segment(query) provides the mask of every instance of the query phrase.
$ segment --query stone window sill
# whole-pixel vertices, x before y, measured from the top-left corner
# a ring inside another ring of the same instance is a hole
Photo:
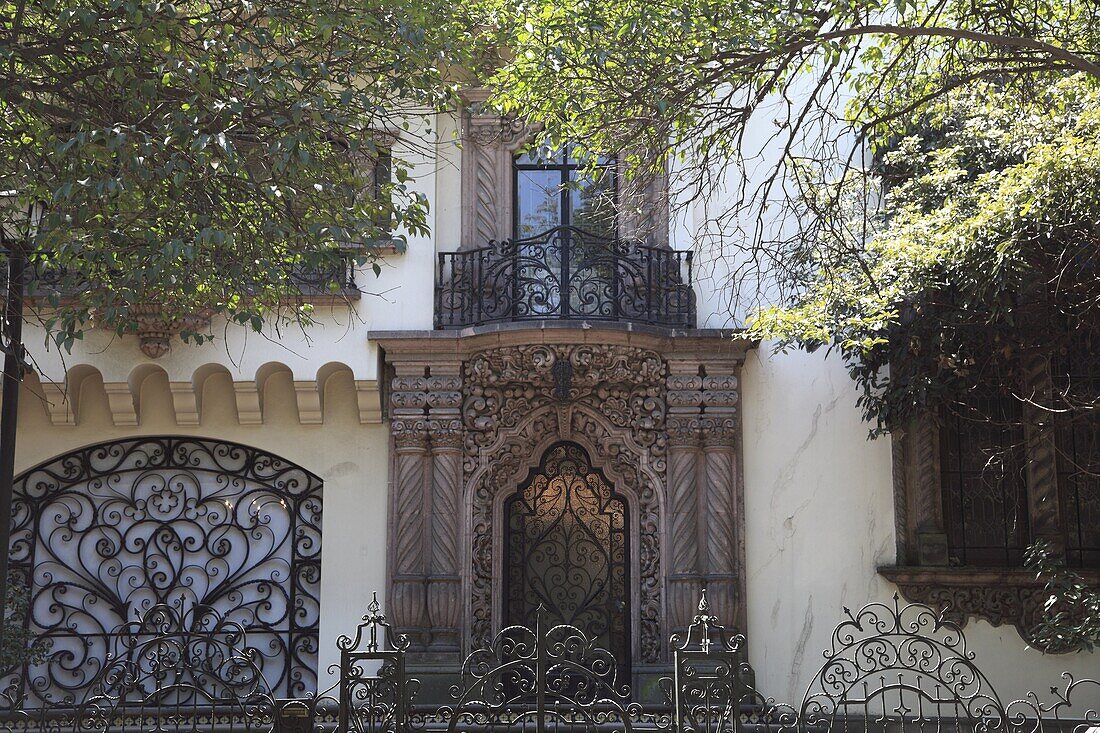
[[[1034,640],[1030,633],[1038,624],[1047,595],[1044,589],[1045,583],[1037,578],[1034,571],[1024,568],[887,566],[878,568],[879,574],[896,585],[904,598],[909,602],[922,603],[938,609],[945,609],[945,618],[963,626],[972,618],[984,619],[994,626],[1012,625],[1029,644]],[[1075,569],[1075,572],[1095,587],[1100,581],[1100,569]]]

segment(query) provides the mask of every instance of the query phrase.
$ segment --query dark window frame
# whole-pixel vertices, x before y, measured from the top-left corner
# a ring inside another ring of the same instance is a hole
[[[513,154],[511,159],[512,205],[512,235],[518,239],[524,238],[520,228],[521,223],[520,212],[521,172],[526,171],[557,171],[559,175],[559,227],[576,226],[573,217],[572,194],[574,190],[572,184],[572,174],[585,168],[585,163],[576,162],[572,154],[572,146],[567,145],[552,159],[547,159],[542,162],[520,162],[522,158],[526,157],[530,154],[522,151]],[[603,170],[603,174],[610,177],[611,196],[615,203],[615,209],[612,213],[614,219],[611,238],[617,237],[619,224],[618,199],[619,193],[617,163],[617,158],[607,156],[604,162],[598,164]]]

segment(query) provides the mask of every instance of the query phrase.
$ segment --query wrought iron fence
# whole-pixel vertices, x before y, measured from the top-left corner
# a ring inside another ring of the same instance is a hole
[[[630,240],[606,239],[574,227],[559,227],[534,237],[494,242],[479,249],[439,254],[436,290],[436,329],[453,329],[498,322],[561,319],[627,321],[669,327],[692,328],[695,324],[695,300],[692,288],[692,252],[648,246]]]
[[[713,616],[704,596],[684,638],[673,637],[672,675],[661,680],[666,704],[644,707],[632,699],[630,687],[617,676],[616,658],[572,625],[545,625],[545,614],[536,614],[534,628],[514,626],[503,629],[486,648],[475,650],[462,664],[448,704],[430,709],[413,705],[420,683],[405,670],[406,640],[393,635],[375,600],[353,637],[340,637],[336,685],[325,693],[294,701],[273,698],[241,628],[226,624],[211,635],[180,631],[193,625],[168,608],[156,607],[133,627],[127,651],[105,667],[80,704],[63,709],[9,710],[0,719],[6,730],[58,733],[95,730],[101,733],[214,733],[395,733],[477,731],[535,733],[631,733],[644,730],[660,733],[927,733],[1040,733],[1047,731],[1090,733],[1100,726],[1098,709],[1080,703],[1082,697],[1100,698],[1100,683],[1068,677],[1045,698],[1032,694],[1015,701],[1004,700],[978,666],[960,628],[926,605],[875,602],[851,613],[835,628],[823,662],[798,705],[781,704],[758,692],[745,653],[745,638],[722,627]]]
[[[264,677],[260,651],[249,643],[244,627],[224,618],[208,607],[194,607],[184,610],[181,605],[157,604],[136,620],[116,630],[117,647],[90,682],[77,693],[67,694],[52,700],[37,699],[29,706],[26,691],[14,686],[5,691],[0,722],[6,731],[58,732],[99,731],[106,733],[174,733],[223,730],[227,733],[266,733],[272,730],[278,705]]]

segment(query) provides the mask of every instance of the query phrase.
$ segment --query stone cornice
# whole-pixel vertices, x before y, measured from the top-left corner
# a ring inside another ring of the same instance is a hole
[[[652,350],[668,357],[696,358],[707,361],[725,362],[734,366],[742,364],[749,349],[758,345],[733,329],[669,329],[629,323],[607,323],[576,321],[546,321],[531,323],[505,323],[458,330],[371,331],[368,335],[369,340],[379,345],[390,355],[401,354],[403,360],[421,358],[426,362],[442,359],[462,360],[471,354],[488,349],[530,344],[592,344],[628,346]]]

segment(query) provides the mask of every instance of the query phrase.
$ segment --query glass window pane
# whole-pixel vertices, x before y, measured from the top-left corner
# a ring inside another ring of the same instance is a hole
[[[535,149],[524,152],[516,156],[515,161],[517,165],[524,166],[540,166],[555,165],[559,166],[563,164],[565,158],[561,149],[553,149],[545,147]]]
[[[571,172],[571,225],[601,237],[613,238],[615,234],[615,185],[614,176],[611,170],[604,169],[598,177],[587,176],[577,171]]]
[[[516,236],[522,238],[530,237],[562,225],[561,198],[561,173],[557,170],[518,170],[516,178],[517,193],[516,200]]]

